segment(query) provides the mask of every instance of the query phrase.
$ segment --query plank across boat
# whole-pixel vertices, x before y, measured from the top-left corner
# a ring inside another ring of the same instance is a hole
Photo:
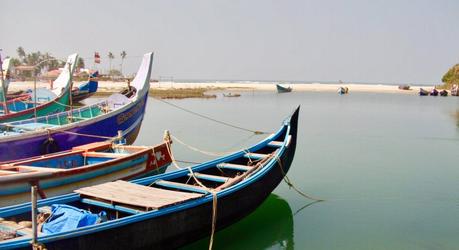
[[[100,222],[59,232],[43,232],[38,237],[38,241],[50,249],[165,249],[176,248],[209,235],[213,224],[219,230],[239,220],[252,212],[263,202],[282,180],[290,168],[295,153],[299,107],[290,118],[285,120],[279,130],[254,146],[214,160],[187,168],[129,182],[119,181],[78,189],[72,194],[38,201],[39,212],[58,208],[62,206],[71,206],[83,213],[91,212],[91,216],[99,216]],[[0,208],[0,217],[10,222],[15,219],[30,220],[30,202],[20,205]],[[0,248],[30,248],[30,234],[24,234],[8,240],[0,241]],[[256,160],[251,160],[246,157],[247,152],[266,156]],[[52,224],[54,220],[47,220],[43,227],[49,228]],[[248,167],[235,169],[222,167],[239,165]],[[211,178],[201,179],[198,175],[204,175]],[[212,215],[216,208],[215,225]],[[226,182],[221,182],[218,177],[224,177]]]

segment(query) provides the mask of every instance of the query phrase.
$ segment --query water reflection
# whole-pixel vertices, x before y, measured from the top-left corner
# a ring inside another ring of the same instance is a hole
[[[269,248],[294,249],[293,233],[294,229],[293,214],[288,202],[275,194],[271,194],[263,204],[254,212],[239,222],[217,233],[214,239],[214,249],[265,249]],[[182,249],[208,249],[209,237],[206,238],[189,245]]]

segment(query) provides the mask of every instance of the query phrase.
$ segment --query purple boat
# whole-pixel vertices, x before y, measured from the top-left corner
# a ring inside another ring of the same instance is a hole
[[[91,105],[63,112],[37,118],[14,122],[0,124],[0,162],[6,162],[70,149],[76,146],[94,142],[107,140],[116,137],[119,130],[129,145],[134,142],[140,129],[144,114],[150,85],[150,79],[153,57],[153,53],[146,53],[135,78],[131,83],[129,91],[123,91],[123,94],[114,94],[105,100]]]

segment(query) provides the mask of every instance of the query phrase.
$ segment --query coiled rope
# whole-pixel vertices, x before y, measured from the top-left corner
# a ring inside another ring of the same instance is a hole
[[[157,97],[152,97],[155,99],[166,104],[186,112],[197,116],[223,125],[237,129],[256,134],[270,134],[270,132],[259,131],[257,130],[253,130],[245,128],[232,124],[222,121],[215,119],[206,115],[201,114],[182,107],[178,105],[171,103],[165,100],[161,99]]]

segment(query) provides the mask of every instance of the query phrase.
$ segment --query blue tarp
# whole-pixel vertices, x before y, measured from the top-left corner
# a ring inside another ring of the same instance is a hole
[[[105,215],[105,211],[98,214],[94,214],[88,211],[67,205],[57,204],[53,204],[51,207],[51,215],[43,225],[42,230],[43,233],[50,234],[62,232],[67,231],[86,226],[95,224],[101,221]]]

